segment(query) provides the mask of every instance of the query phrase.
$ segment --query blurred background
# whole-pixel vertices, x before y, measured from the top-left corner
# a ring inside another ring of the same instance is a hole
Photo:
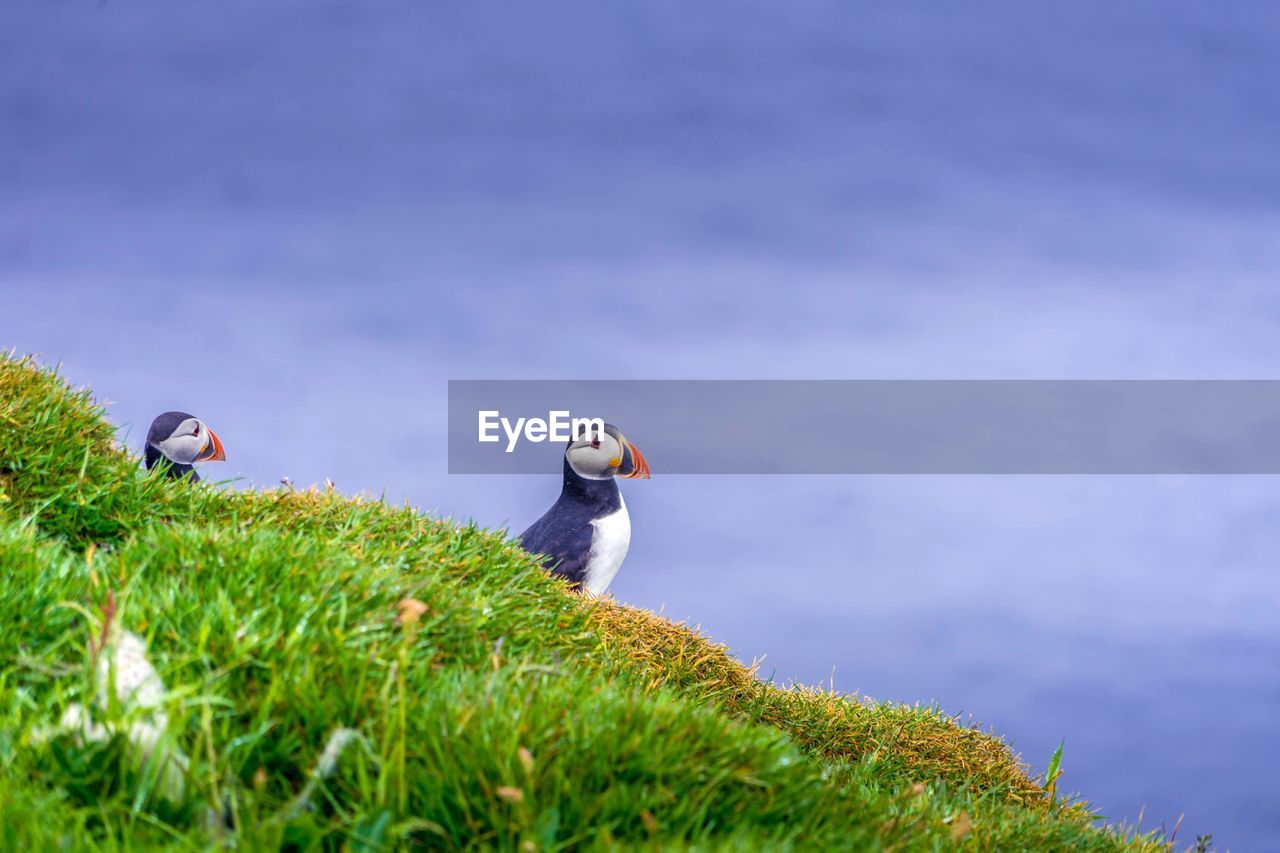
[[[230,460],[207,473],[247,486],[322,480],[518,533],[555,499],[559,476],[448,477],[445,392],[447,378],[1274,378],[1280,376],[1280,8],[1260,2],[974,3],[952,6],[820,2],[466,3],[449,0],[331,0],[152,5],[112,0],[9,0],[0,34],[0,344],[43,354],[101,397],[135,449],[156,412],[179,407],[205,418],[223,437]],[[1280,481],[1263,477],[663,477],[654,457],[655,480],[624,485],[634,524],[632,551],[613,588],[618,599],[691,621],[772,676],[908,703],[935,701],[1004,735],[1038,773],[1065,738],[1063,787],[1084,792],[1109,820],[1169,827],[1185,812],[1178,845],[1209,831],[1223,848],[1264,849],[1280,838],[1280,622]]]

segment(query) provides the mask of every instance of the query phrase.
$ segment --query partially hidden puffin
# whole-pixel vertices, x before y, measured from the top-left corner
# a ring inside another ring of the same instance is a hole
[[[615,478],[650,478],[650,469],[643,455],[613,426],[605,423],[603,434],[594,429],[569,444],[564,455],[562,493],[553,506],[520,536],[520,543],[527,551],[542,557],[542,562],[554,575],[568,579],[575,588],[596,596],[603,594],[620,568],[629,547],[631,528],[629,517]]]
[[[198,418],[184,412],[170,411],[157,416],[151,425],[147,437],[145,451],[145,465],[149,471],[164,460],[168,462],[167,475],[171,477],[187,478],[192,482],[200,482],[194,466],[196,462],[225,460],[225,452],[222,443],[214,431]]]

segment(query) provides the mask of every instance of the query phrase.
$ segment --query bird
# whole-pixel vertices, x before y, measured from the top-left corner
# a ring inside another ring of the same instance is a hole
[[[649,479],[651,470],[643,454],[626,439],[616,426],[603,423],[603,432],[593,426],[568,444],[564,455],[562,492],[551,508],[519,536],[521,547],[538,557],[551,574],[569,580],[575,589],[598,597],[606,592],[626,556],[631,536],[631,523],[616,477]]]
[[[147,471],[167,460],[166,473],[168,477],[185,478],[192,482],[199,482],[200,478],[194,467],[195,462],[225,460],[225,450],[217,434],[199,419],[185,412],[169,411],[156,417],[149,428],[144,454]]]

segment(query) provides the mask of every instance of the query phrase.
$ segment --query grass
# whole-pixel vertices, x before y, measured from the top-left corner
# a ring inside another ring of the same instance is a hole
[[[0,355],[0,722],[0,847],[7,849],[281,848],[374,850],[404,847],[533,850],[607,846],[683,849],[794,848],[1165,849],[1159,837],[1100,827],[1083,804],[1050,796],[1000,740],[930,708],[878,704],[825,691],[769,685],[700,634],[647,612],[572,595],[501,534],[327,491],[236,491],[149,477],[122,447],[91,396],[30,359]],[[160,709],[99,699],[98,662],[114,655],[106,624],[139,634],[166,688]],[[86,708],[105,734],[94,739],[56,725],[73,706]],[[161,719],[159,747],[131,746],[131,724]],[[181,755],[179,792],[162,782]]]

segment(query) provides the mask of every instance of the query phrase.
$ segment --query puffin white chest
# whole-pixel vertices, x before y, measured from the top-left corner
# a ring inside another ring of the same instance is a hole
[[[603,595],[621,566],[629,547],[631,528],[629,517],[625,504],[619,495],[620,507],[615,513],[592,520],[593,536],[582,587],[593,596]]]

